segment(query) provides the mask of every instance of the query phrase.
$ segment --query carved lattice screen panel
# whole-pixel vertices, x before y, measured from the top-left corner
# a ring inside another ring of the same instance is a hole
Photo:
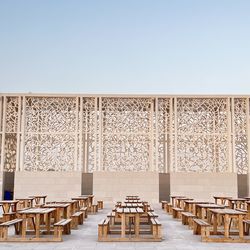
[[[43,96],[17,95],[11,96],[1,95],[0,100],[0,159],[2,171],[78,171],[91,172],[100,170],[111,171],[204,172],[236,172],[243,175],[249,171],[249,97],[180,97],[176,96],[168,97],[123,96],[119,97],[99,96]]]
[[[66,97],[27,97],[25,101],[25,128],[24,159],[24,170],[31,171],[70,171],[74,169],[76,145],[77,141],[76,127],[77,123],[76,116],[76,98]]]
[[[113,171],[146,171],[150,170],[150,164],[152,164],[152,160],[150,154],[150,147],[152,147],[152,139],[151,135],[153,130],[152,123],[152,98],[103,98],[102,103],[102,113],[103,139],[102,164],[104,170]]]
[[[247,128],[248,130],[247,121],[247,114],[248,106],[247,108],[248,103],[246,98],[235,98],[233,99],[234,115],[233,125],[234,131],[234,136],[235,140],[234,145],[233,152],[235,152],[235,166],[237,173],[242,174],[246,174],[248,171],[248,156],[247,135]]]
[[[177,138],[175,147],[177,148],[177,160],[176,171],[195,172],[212,172],[214,171],[223,172],[227,170],[229,164],[228,153],[228,115],[227,98],[177,98]]]

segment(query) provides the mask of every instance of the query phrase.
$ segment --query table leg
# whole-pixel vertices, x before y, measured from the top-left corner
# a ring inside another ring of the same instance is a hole
[[[52,213],[48,213],[46,217],[46,230],[49,235],[50,232],[50,227],[51,217]]]
[[[227,214],[225,214],[224,219],[224,227],[225,233],[224,231],[225,238],[229,238],[229,215]]]
[[[243,215],[239,215],[238,220],[239,234],[239,238],[241,238],[241,240],[244,236],[243,220]]]
[[[126,226],[125,213],[122,213],[121,216],[121,238],[125,238],[125,232]]]
[[[22,219],[23,219],[21,232],[22,236],[22,238],[25,238],[26,236],[26,228],[27,220],[25,216],[23,215],[22,214]]]
[[[36,238],[39,238],[40,234],[40,214],[36,214],[35,217],[35,229],[36,233],[35,231],[36,235]]]
[[[213,232],[216,236],[217,232],[218,218],[218,217],[216,213],[214,213],[213,226]]]
[[[139,232],[140,226],[140,215],[137,213],[136,212],[135,219],[135,237],[138,238],[139,237],[139,233],[141,232]]]

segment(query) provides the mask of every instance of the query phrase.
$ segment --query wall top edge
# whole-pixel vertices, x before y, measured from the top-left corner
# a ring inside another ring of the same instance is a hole
[[[204,95],[200,94],[196,94],[192,95],[188,94],[184,95],[178,95],[158,94],[81,94],[83,93],[78,94],[52,93],[51,94],[45,93],[0,93],[0,96],[19,96],[26,97],[24,96],[31,97],[104,97],[102,98],[109,97],[127,97],[144,98],[142,97],[149,98],[250,98],[250,94],[248,95],[243,95],[239,94],[233,95],[219,95],[213,94],[215,95],[209,94]]]

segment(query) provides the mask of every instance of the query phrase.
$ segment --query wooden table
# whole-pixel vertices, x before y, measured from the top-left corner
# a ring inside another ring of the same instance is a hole
[[[250,201],[248,201],[246,202],[247,208],[247,217],[246,215],[247,219],[250,219]]]
[[[132,207],[137,208],[142,208],[145,206],[141,203],[122,203],[120,206],[120,207],[125,208],[134,208]]]
[[[79,202],[79,206],[80,208],[84,207],[88,207],[89,209],[89,201],[90,203],[89,197],[81,196],[77,197],[71,199],[73,200],[77,200]]]
[[[22,210],[18,212],[23,220],[22,229],[22,238],[25,238],[26,236],[27,224],[27,220],[31,218],[33,222],[35,231],[35,239],[30,238],[32,239],[30,240],[38,241],[42,238],[40,237],[41,225],[41,216],[42,216],[46,215],[46,219],[45,223],[46,227],[46,231],[49,235],[50,231],[51,221],[51,215],[55,210],[55,208],[29,208],[31,209]]]
[[[134,199],[132,200],[136,199],[140,199],[139,196],[135,195],[136,196],[131,195],[127,195],[129,196],[126,196],[126,200],[130,199]]]
[[[175,203],[176,207],[183,209],[184,209],[184,202],[187,201],[191,201],[194,199],[190,198],[182,197],[179,197],[175,198]]]
[[[171,198],[171,202],[173,207],[176,207],[176,198],[187,198],[184,196],[170,196]]]
[[[88,202],[87,206],[90,207],[94,204],[93,203],[94,195],[81,195],[78,197],[81,197],[88,198]]]
[[[134,217],[135,219],[135,237],[138,238],[139,238],[140,226],[140,215],[144,213],[143,209],[139,208],[118,208],[117,207],[116,212],[121,218],[121,238],[124,239],[126,235],[126,218],[129,218]]]
[[[137,203],[142,203],[142,201],[138,200],[127,200],[123,202],[127,204],[130,203],[134,203],[132,204]]]
[[[26,197],[28,198],[16,198],[16,199],[18,202],[17,206],[19,210],[20,209],[29,208],[33,207],[33,202],[34,198],[30,197]]]
[[[34,199],[34,205],[36,206],[40,206],[44,204],[45,204],[46,199],[47,195],[32,195],[34,196],[29,196],[29,197]]]
[[[4,200],[0,201],[0,206],[2,207],[3,213],[3,222],[6,222],[7,221],[15,218],[15,214],[17,210],[17,205],[18,201],[16,200]]]
[[[233,197],[223,196],[213,196],[215,200],[215,203],[218,204],[225,205],[229,205],[227,204],[226,204],[230,198],[231,200],[232,198]]]
[[[211,204],[211,202],[205,201],[189,200],[185,200],[184,203],[184,210],[185,212],[189,212],[195,214],[196,214],[196,204]]]
[[[237,242],[235,241],[241,242],[245,242],[244,238],[243,219],[243,218],[246,214],[246,213],[239,211],[231,209],[226,209],[228,208],[224,209],[210,209],[210,213],[214,216],[213,219],[213,233],[214,235],[218,234],[218,222],[219,216],[223,217],[224,218],[223,222],[224,230],[224,238],[219,238],[213,239],[214,241],[231,242]],[[237,223],[238,223],[239,235],[239,239],[232,239],[229,237],[230,233],[230,223],[231,219],[236,219]]]
[[[55,222],[57,222],[61,220],[61,218],[67,219],[65,218],[70,218],[70,203],[48,203],[50,204],[46,204],[42,207],[45,208],[55,208],[56,215],[55,216]]]
[[[74,214],[76,212],[80,209],[79,205],[79,201],[77,200],[59,200],[61,201],[56,201],[48,202],[45,204],[58,203],[63,203],[61,204],[69,203],[70,205],[70,215]]]
[[[230,209],[245,209],[245,205],[246,199],[242,198],[229,198],[228,201],[229,205],[228,203]]]
[[[196,204],[196,209],[195,214],[198,218],[202,219],[206,219],[205,218],[207,214],[208,209],[224,209],[225,207],[226,206],[215,204],[211,204],[211,203],[209,204]]]

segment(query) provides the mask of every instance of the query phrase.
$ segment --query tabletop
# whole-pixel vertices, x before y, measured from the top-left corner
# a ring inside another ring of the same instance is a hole
[[[17,213],[21,214],[45,214],[55,211],[55,208],[29,208],[31,209],[22,210]]]
[[[69,204],[71,203],[51,203],[43,205],[43,208],[66,208],[71,205]]]
[[[139,208],[117,208],[116,211],[118,213],[133,214],[140,213],[144,213],[143,209]]]
[[[232,209],[227,209],[227,208],[225,209],[210,209],[210,212],[218,214],[222,214],[222,215],[226,214],[231,215],[245,215],[246,213],[244,212]]]

